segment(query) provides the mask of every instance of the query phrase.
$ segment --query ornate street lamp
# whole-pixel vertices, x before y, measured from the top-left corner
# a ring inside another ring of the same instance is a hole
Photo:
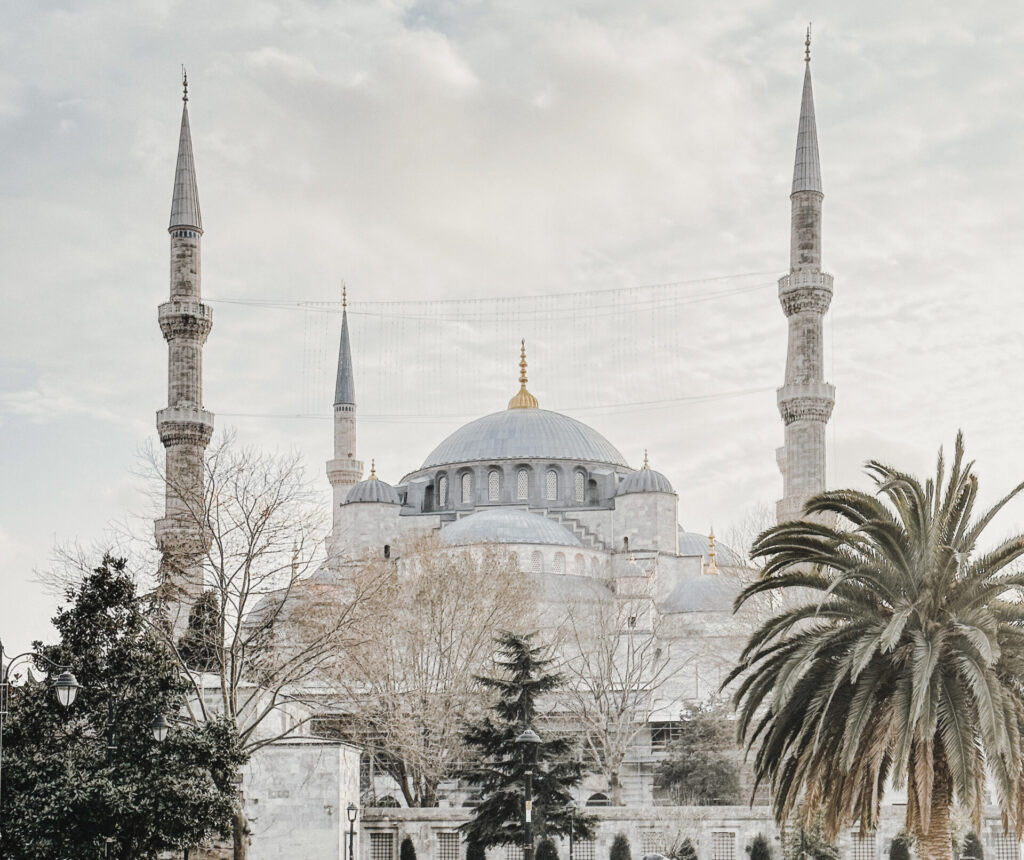
[[[42,662],[61,673],[54,685],[59,703],[65,708],[69,707],[74,701],[80,686],[68,665],[60,664],[42,655],[32,652],[24,652],[5,660],[6,656],[0,641],[0,785],[2,785],[2,745],[4,722],[8,712],[11,670],[17,662],[30,659]]]
[[[349,860],[354,860],[354,829],[358,814],[358,807],[354,804],[350,802],[346,810],[349,823]]]
[[[525,766],[524,807],[523,826],[524,824],[523,860],[532,860],[533,854],[532,823],[532,808],[533,770],[536,764],[537,749],[542,739],[528,726],[514,741],[521,751],[523,762]]]
[[[166,738],[170,725],[167,719],[163,714],[159,714],[151,723],[151,728],[154,739],[161,744]]]
[[[569,854],[568,860],[574,860],[573,856],[574,842],[574,827],[575,819],[578,807],[575,801],[570,798],[565,807],[569,817],[569,842],[568,846]]]

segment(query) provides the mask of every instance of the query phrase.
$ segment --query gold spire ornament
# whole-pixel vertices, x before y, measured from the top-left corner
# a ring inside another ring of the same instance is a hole
[[[539,403],[536,397],[529,392],[526,387],[527,379],[527,364],[525,348],[525,340],[521,340],[521,346],[520,373],[519,381],[521,386],[519,391],[509,402],[508,409],[535,409],[539,408]]]
[[[644,452],[644,456],[642,470],[650,470],[649,464],[648,457],[648,451],[645,447]]]
[[[371,459],[371,470],[369,478],[371,480],[378,480],[375,472],[375,459]]]
[[[342,285],[342,303],[343,311],[347,309],[347,286],[343,280]]]

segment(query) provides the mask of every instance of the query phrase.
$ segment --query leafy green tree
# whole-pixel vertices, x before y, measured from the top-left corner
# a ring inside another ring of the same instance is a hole
[[[727,711],[721,707],[709,706],[695,709],[686,715],[680,727],[680,734],[670,745],[665,759],[659,764],[655,773],[655,785],[668,793],[674,803],[684,805],[731,805],[739,802],[739,770],[735,756],[734,731]]]
[[[558,860],[558,850],[552,839],[545,837],[538,843],[535,856],[535,860]]]
[[[399,855],[399,860],[416,860],[416,851],[412,839],[407,835],[401,840]]]
[[[625,834],[620,832],[614,837],[610,851],[610,860],[631,860],[632,857],[629,842]]]
[[[686,837],[680,845],[674,856],[676,860],[697,860],[697,853],[692,841],[689,837]]]
[[[475,807],[473,818],[461,827],[467,839],[485,848],[505,844],[521,844],[524,838],[522,823],[526,765],[514,739],[527,727],[541,728],[542,740],[537,746],[533,783],[533,831],[536,836],[567,836],[571,825],[578,838],[589,839],[593,833],[593,817],[568,807],[572,790],[582,780],[582,767],[572,754],[572,743],[569,737],[548,732],[539,726],[538,699],[560,687],[561,676],[547,671],[552,661],[544,657],[542,648],[533,644],[533,636],[505,633],[497,638],[501,675],[477,679],[485,688],[498,694],[493,710],[477,723],[466,728],[464,740],[480,759],[461,773],[462,778],[481,789],[481,802]]]
[[[911,839],[905,830],[901,830],[893,839],[890,845],[889,860],[911,860],[911,855],[910,851],[911,843]]]
[[[756,781],[770,783],[776,820],[784,821],[802,797],[807,815],[820,808],[829,837],[854,820],[870,830],[878,825],[881,792],[888,783],[907,787],[906,825],[922,860],[946,860],[952,856],[950,808],[956,802],[980,820],[989,776],[1007,821],[1020,833],[1024,750],[1024,608],[1017,598],[1024,576],[1013,564],[1024,554],[1024,538],[1017,535],[985,551],[977,543],[995,514],[1024,488],[1020,485],[988,510],[975,517],[979,481],[965,458],[962,433],[948,474],[940,451],[936,475],[923,483],[911,475],[872,460],[866,467],[876,486],[875,495],[855,490],[829,491],[811,498],[805,508],[806,520],[779,524],[758,537],[751,554],[766,560],[762,578],[742,591],[736,606],[764,593],[787,596],[784,608],[755,631],[728,682],[740,681],[736,693],[740,737],[757,750],[754,761]]]
[[[974,860],[984,860],[984,852],[982,844],[978,836],[974,831],[970,831],[965,836],[961,853],[961,858],[974,858]]]
[[[28,683],[13,694],[4,740],[2,803],[4,824],[0,838],[0,855],[9,860],[52,860],[65,857],[149,860],[162,851],[196,845],[230,826],[234,788],[231,777],[242,762],[234,730],[224,721],[173,728],[162,743],[155,742],[150,725],[156,715],[177,713],[186,688],[174,661],[151,636],[131,578],[126,574],[124,560],[108,558],[66,596],[73,602],[52,620],[61,640],[58,646],[35,645],[36,652],[55,662],[71,665],[81,687],[75,702],[66,710],[59,705],[50,683]]]
[[[749,851],[750,860],[772,860],[772,852],[770,844],[766,836],[762,833],[758,833],[752,841]]]

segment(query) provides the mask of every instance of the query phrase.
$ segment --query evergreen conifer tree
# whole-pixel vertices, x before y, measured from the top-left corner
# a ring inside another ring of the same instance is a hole
[[[610,860],[632,860],[630,846],[627,838],[624,833],[619,832],[614,838],[610,851]]]
[[[762,833],[758,833],[752,842],[749,853],[750,860],[772,860],[772,854],[771,847],[766,836]]]
[[[466,848],[466,860],[486,860],[486,852],[482,845],[474,841],[468,841]]]
[[[965,837],[961,854],[961,858],[974,858],[974,860],[984,860],[984,852],[981,842],[976,833],[970,830]]]
[[[507,633],[497,638],[499,676],[477,678],[483,686],[497,693],[497,700],[492,711],[479,722],[466,728],[464,738],[468,746],[477,753],[478,761],[460,773],[461,777],[481,790],[481,801],[475,809],[473,818],[461,827],[466,839],[484,848],[505,844],[523,844],[523,803],[526,766],[514,740],[527,726],[539,731],[543,740],[537,746],[533,780],[533,834],[538,837],[568,835],[571,821],[575,835],[582,839],[592,838],[594,818],[568,807],[570,792],[582,780],[582,766],[572,754],[572,742],[568,736],[552,734],[538,724],[538,703],[541,697],[557,690],[561,680],[560,675],[546,671],[552,661],[544,657],[542,648],[533,644],[533,636]]]
[[[411,838],[407,835],[403,839],[400,845],[399,860],[416,860],[416,850]]]
[[[545,837],[538,843],[536,851],[535,860],[558,860],[558,850],[552,839]]]

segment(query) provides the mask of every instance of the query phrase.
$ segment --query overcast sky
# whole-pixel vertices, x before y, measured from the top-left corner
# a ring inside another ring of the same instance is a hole
[[[785,360],[785,323],[772,282],[788,265],[789,191],[800,94],[804,27],[814,17],[813,70],[825,193],[824,263],[837,282],[826,330],[828,375],[839,395],[829,434],[829,483],[863,485],[859,464],[871,456],[923,471],[962,426],[989,500],[1024,476],[1020,397],[1024,205],[1024,14],[1019,3],[813,3],[550,2],[132,2],[8,3],[0,39],[0,255],[4,283],[0,355],[0,634],[9,646],[47,635],[55,602],[33,579],[60,543],[104,544],[110,523],[145,508],[132,472],[166,397],[166,351],[155,316],[168,291],[167,221],[180,115],[180,63],[189,68],[191,121],[203,218],[203,292],[216,314],[205,356],[205,404],[245,441],[280,450],[299,447],[328,498],[322,463],[331,455],[329,411],[339,283],[349,283],[360,410],[360,456],[377,458],[382,478],[397,481],[468,417],[501,409],[515,390],[518,338],[529,339],[531,387],[545,407],[564,410],[599,429],[637,466],[645,446],[679,492],[681,521],[693,531],[724,530],[754,504],[773,504],[781,489],[774,453],[783,436],[774,398]],[[999,534],[1024,527],[1023,501],[996,524]],[[597,321],[572,317],[601,301],[611,310]],[[570,294],[569,298],[470,303],[464,300]],[[282,309],[249,303],[325,303]]]

